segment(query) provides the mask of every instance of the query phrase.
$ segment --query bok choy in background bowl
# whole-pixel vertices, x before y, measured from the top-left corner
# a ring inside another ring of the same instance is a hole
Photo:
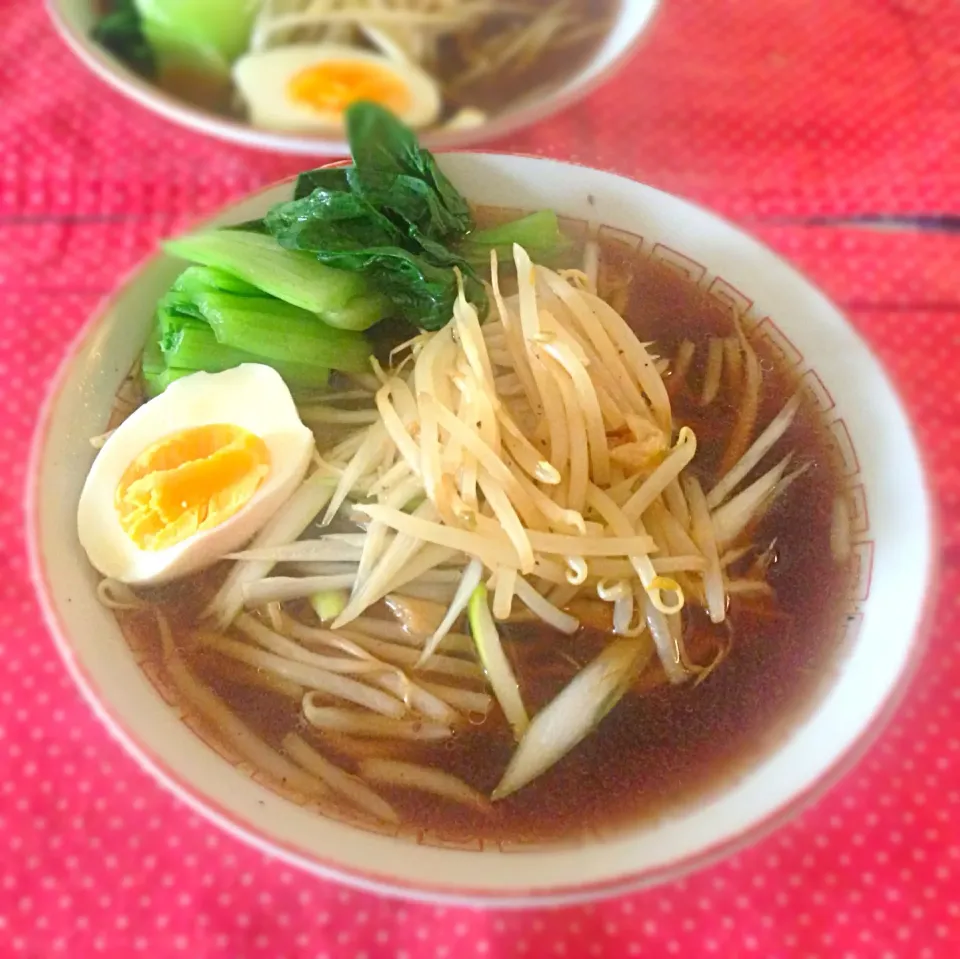
[[[538,0],[525,3],[416,0],[399,8],[387,1],[345,0],[335,6],[284,0],[47,0],[48,10],[61,36],[86,66],[128,98],[174,122],[241,145],[298,154],[343,155],[348,151],[342,127],[342,109],[356,98],[376,99],[423,133],[431,145],[449,149],[506,134],[540,120],[583,97],[621,66],[645,33],[658,6],[657,0],[583,0],[575,4]]]
[[[734,228],[688,203],[614,175],[551,161],[496,155],[430,155],[384,110],[361,104],[349,113],[352,166],[311,171],[242,201],[149,260],[94,317],[65,360],[34,442],[29,518],[33,568],[50,627],[72,674],[107,727],[159,781],[232,834],[306,869],[372,889],[437,900],[509,907],[580,900],[636,888],[695,868],[777,826],[848,768],[894,707],[916,658],[934,570],[930,500],[907,419],[881,368],[836,309],[792,269]]]

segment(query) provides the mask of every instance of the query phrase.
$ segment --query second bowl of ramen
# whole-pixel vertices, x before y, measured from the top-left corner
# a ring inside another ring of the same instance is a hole
[[[373,888],[474,903],[533,904],[608,894],[676,875],[763,833],[845,770],[894,704],[915,659],[933,571],[930,504],[910,427],[880,367],[833,305],[770,252],[703,210],[622,177],[551,161],[492,155],[419,156],[416,175],[435,198],[428,215],[382,192],[380,211],[417,223],[398,266],[382,250],[365,261],[323,216],[334,200],[361,209],[374,178],[358,151],[355,168],[312,172],[246,200],[144,264],[91,323],[63,367],[36,441],[30,517],[34,567],[50,624],[70,668],[96,709],[137,759],[172,790],[239,836],[311,870]]]
[[[313,4],[292,0],[197,3],[193,0],[47,0],[49,12],[60,34],[86,66],[129,98],[174,122],[239,144],[291,153],[341,155],[347,152],[341,119],[345,106],[357,99],[375,99],[421,131],[430,145],[449,149],[500,136],[537,121],[583,97],[622,65],[651,24],[659,0],[596,0],[574,3],[540,0],[528,3],[415,2],[406,4],[352,2]]]

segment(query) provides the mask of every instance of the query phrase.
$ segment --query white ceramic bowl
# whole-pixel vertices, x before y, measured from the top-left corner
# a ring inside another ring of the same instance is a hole
[[[769,755],[741,778],[662,821],[641,823],[614,837],[579,847],[433,848],[357,830],[311,813],[250,780],[193,734],[140,670],[111,615],[94,598],[95,577],[76,539],[76,502],[93,453],[86,438],[103,431],[115,392],[143,346],[155,303],[182,265],[160,254],[148,260],[99,311],[73,346],[56,381],[36,436],[30,479],[29,531],[33,568],[50,627],[67,664],[99,716],[135,758],[173,792],[236,836],[314,872],[377,890],[478,904],[521,905],[578,900],[636,888],[687,871],[756,838],[780,823],[848,767],[891,710],[918,655],[922,621],[931,601],[935,540],[930,500],[908,420],[883,371],[853,329],[823,295],[771,252],[716,217],[684,201],[615,175],[553,161],[497,155],[452,154],[440,158],[446,173],[475,202],[531,209],[551,207],[568,216],[591,219],[642,238],[643,249],[685,271],[775,345],[798,371],[834,437],[843,465],[859,570],[842,627],[843,656],[816,706]],[[292,192],[288,181],[229,208],[217,222],[238,222],[257,216]]]
[[[257,129],[244,122],[227,118],[195,106],[168,94],[130,70],[127,66],[90,39],[90,33],[98,18],[99,3],[95,0],[46,0],[47,9],[57,30],[72,50],[89,69],[130,99],[176,123],[213,136],[245,146],[294,154],[334,156],[347,155],[348,149],[344,140]],[[614,26],[590,60],[563,84],[542,95],[501,113],[476,128],[453,131],[425,132],[421,139],[433,149],[456,149],[504,135],[543,119],[582,98],[611,75],[627,58],[652,21],[661,0],[622,0]]]

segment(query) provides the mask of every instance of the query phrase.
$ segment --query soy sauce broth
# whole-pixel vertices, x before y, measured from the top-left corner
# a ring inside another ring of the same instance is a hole
[[[823,426],[805,403],[785,436],[763,462],[768,465],[792,449],[796,462],[812,464],[760,521],[752,539],[763,546],[775,542],[776,560],[767,575],[776,599],[759,602],[731,596],[727,625],[714,626],[703,612],[688,606],[684,638],[691,658],[705,666],[727,645],[730,653],[702,684],[678,686],[658,682],[655,662],[595,731],[557,765],[485,814],[418,792],[379,786],[375,787],[401,815],[406,833],[435,840],[522,842],[569,840],[655,818],[715,792],[767,755],[814,705],[836,662],[850,572],[835,565],[829,545],[832,507],[839,483]],[[717,399],[706,409],[699,402],[709,336],[733,334],[731,317],[687,279],[612,242],[602,244],[603,277],[614,277],[606,294],[624,307],[626,317],[643,341],[656,341],[655,353],[672,359],[685,338],[698,344],[685,387],[672,397],[676,426],[690,425],[698,436],[698,450],[691,467],[708,490],[719,477],[719,463],[737,413],[736,397],[724,378]],[[550,701],[602,648],[608,636],[591,627],[569,637],[538,624],[514,624],[501,628],[530,715]],[[439,767],[488,795],[501,777],[516,745],[506,722],[496,705],[484,721],[467,724],[449,742],[379,746],[377,754]],[[277,748],[284,735],[294,729],[345,769],[355,769],[357,756],[328,746],[301,721],[297,702],[230,682],[212,661],[185,650],[187,661],[252,729]],[[165,587],[154,596],[178,635],[183,637],[224,574],[217,567],[202,576]],[[753,342],[764,374],[755,436],[781,409],[798,386],[760,342]],[[120,618],[131,644],[162,674],[158,644],[148,617],[126,616]],[[483,224],[500,219],[500,210],[480,215]]]
[[[493,117],[561,86],[588,64],[607,37],[622,0],[578,0],[575,6],[582,11],[583,36],[580,40],[562,44],[548,42],[540,54],[516,69],[488,74],[476,80],[462,82],[463,56],[455,42],[440,44],[436,72],[448,103],[453,107],[467,106],[483,110]],[[493,18],[471,41],[479,45],[488,41],[499,33],[505,37],[503,43],[509,42],[509,35],[502,34],[502,27]],[[531,6],[549,7],[551,0],[536,0]],[[602,24],[604,29],[590,31],[591,25]]]

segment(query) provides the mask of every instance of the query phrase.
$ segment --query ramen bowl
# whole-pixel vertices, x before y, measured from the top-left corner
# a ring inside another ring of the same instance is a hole
[[[47,0],[47,9],[57,31],[84,66],[130,100],[178,125],[244,146],[293,154],[339,156],[349,153],[344,138],[328,134],[283,133],[255,127],[239,119],[231,119],[167,93],[137,73],[91,39],[91,31],[99,17],[99,0]],[[606,80],[624,64],[648,30],[660,0],[631,0],[619,4],[611,27],[583,64],[562,82],[518,100],[516,104],[487,118],[479,125],[457,129],[425,131],[422,141],[432,149],[455,149],[503,136],[539,121],[580,100]]]
[[[429,900],[514,907],[571,902],[620,893],[680,876],[767,834],[824,791],[862,754],[898,702],[920,653],[925,615],[930,610],[935,548],[931,502],[909,421],[882,368],[840,312],[804,278],[755,240],[696,206],[625,178],[556,161],[499,155],[448,154],[439,159],[447,174],[475,204],[526,209],[553,208],[566,217],[595,222],[697,284],[791,368],[830,437],[849,520],[852,574],[832,641],[839,650],[811,701],[756,758],[690,801],[606,833],[570,843],[482,843],[425,835],[420,841],[369,831],[318,814],[268,788],[195,734],[137,661],[113,617],[96,598],[97,579],[77,539],[76,509],[80,490],[94,455],[88,439],[104,431],[115,395],[143,347],[155,303],[181,268],[174,260],[156,254],[130,275],[79,335],[54,382],[35,440],[29,482],[28,522],[33,574],[58,651],[93,709],[131,756],[164,786],[230,834],[307,871],[367,889]],[[292,182],[284,182],[233,205],[213,222],[225,224],[250,220],[291,194]]]

